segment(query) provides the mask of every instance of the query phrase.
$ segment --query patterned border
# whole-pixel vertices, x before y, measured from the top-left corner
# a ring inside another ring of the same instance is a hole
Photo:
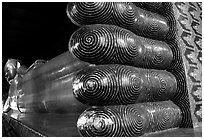
[[[173,7],[176,20],[177,24],[178,31],[177,34],[180,39],[178,39],[178,45],[180,48],[185,70],[187,83],[187,87],[189,94],[190,106],[193,123],[194,128],[199,127],[197,126],[202,126],[202,72],[202,3],[200,2],[191,2],[187,3],[181,2],[175,2],[177,3],[173,3]]]

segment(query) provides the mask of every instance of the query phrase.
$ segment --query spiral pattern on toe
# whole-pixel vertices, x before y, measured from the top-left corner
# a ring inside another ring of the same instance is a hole
[[[151,103],[152,102],[144,103],[139,104],[141,108],[148,112],[150,114],[149,116],[148,129],[151,132],[159,131],[167,129],[170,127],[178,127],[181,122],[182,116],[182,114],[180,108],[172,102],[170,101],[165,101],[161,102],[157,102]]]
[[[164,69],[168,68],[171,63],[172,57],[173,59],[173,54],[169,46],[165,42],[152,40],[137,36],[133,33],[125,29],[112,25],[95,24],[97,25],[90,25],[84,26],[74,32],[70,38],[69,43],[69,49],[71,53],[81,60],[94,64],[121,64],[133,66],[137,67],[146,68]]]
[[[146,127],[148,122],[147,115],[146,116],[144,111],[140,108],[139,107],[135,108],[130,105],[125,105],[127,106],[122,105],[116,108],[118,109],[120,114],[121,114],[123,126],[123,133],[125,137],[138,136],[140,136],[146,132]]]
[[[78,2],[76,3],[69,3],[67,7],[67,14],[70,20],[75,24],[80,26],[84,25],[95,24],[110,24],[119,26],[127,29],[130,30],[136,34],[141,36],[158,40],[163,40],[168,32],[169,28],[169,26],[166,19],[158,14],[147,11],[135,6],[133,3],[115,2],[98,2],[94,3],[86,2]]]
[[[95,22],[100,23],[105,23],[109,21],[110,21],[111,17],[112,3],[100,2],[78,2],[74,3],[74,2],[72,3],[68,3],[67,8],[67,14],[70,20],[75,24],[80,26],[81,25],[95,24]],[[86,21],[86,23],[83,22]]]
[[[177,92],[176,93],[177,87],[177,81],[175,77],[175,76],[168,72],[161,71],[157,71],[153,70],[147,73],[147,75],[151,78],[148,81],[148,83],[151,89],[151,92],[155,92],[149,94],[150,97],[146,99],[146,102],[150,101],[151,102],[157,101],[159,99],[160,101],[164,100],[162,101],[166,100],[167,95],[170,98],[174,97],[174,96]],[[167,93],[170,92],[171,92],[171,94]]]
[[[107,106],[90,108],[83,112],[80,116],[77,123],[77,127],[79,132],[82,136],[109,136],[109,137],[113,136],[117,137],[122,136],[130,137],[131,136],[140,136],[146,133],[164,130],[170,128],[178,127],[182,119],[181,110],[175,104],[170,101],[162,101],[164,102],[143,103],[128,105]]]
[[[111,101],[116,99],[117,94],[116,94],[118,91],[116,87],[117,86],[116,75],[114,75],[114,70],[110,67],[104,67],[96,66],[98,67],[94,67],[86,68],[82,71],[77,74],[74,79],[73,84],[73,92],[76,98],[83,103],[87,104],[87,100],[90,104],[91,105],[103,105],[105,104],[107,105],[112,102]]]
[[[123,64],[144,68],[164,69],[174,74],[177,81],[177,90],[174,89],[175,84],[168,83],[175,80],[169,78],[163,79],[163,73],[149,72],[142,74],[148,77],[143,81],[147,83],[143,86],[151,86],[148,88],[144,87],[144,88],[139,87],[139,83],[136,83],[132,88],[124,87],[123,91],[129,89],[141,91],[141,90],[145,90],[142,96],[137,94],[139,93],[123,95],[122,93],[120,98],[126,98],[121,100],[114,98],[115,104],[120,104],[121,101],[125,103],[134,102],[133,96],[139,97],[138,100],[149,101],[156,101],[158,97],[161,100],[165,100],[166,91],[173,88],[171,95],[172,101],[180,107],[183,114],[183,119],[179,127],[191,127],[192,123],[190,109],[190,105],[188,99],[188,91],[186,87],[185,71],[184,71],[182,59],[179,48],[178,48],[176,32],[177,28],[173,10],[171,3],[134,3],[137,7],[134,6],[130,3],[69,3],[67,7],[67,14],[73,23],[79,26],[90,24],[110,24],[119,26],[127,29],[140,36],[165,41],[164,45],[168,44],[171,50],[165,49],[161,50],[157,45],[156,41],[150,41],[144,38],[135,40],[133,36],[119,31],[117,35],[113,36],[107,35],[104,37],[100,36],[100,39],[92,36],[82,40],[87,43],[87,48],[81,47],[81,52],[74,49],[80,47],[80,43],[79,43],[75,43],[70,49],[76,57],[94,64],[108,64],[112,63]],[[86,82],[88,91],[95,92],[98,87],[95,80],[91,80]],[[110,47],[102,48],[106,43],[110,43],[107,46],[115,45],[117,49]],[[124,75],[120,77],[124,79],[132,74],[131,72],[127,71],[128,76]],[[132,82],[140,79],[137,75],[137,78],[131,78]],[[123,41],[124,37],[120,34],[127,36],[127,41]],[[170,60],[165,60],[165,56],[169,57]],[[100,34],[107,34],[109,33],[104,31]],[[159,42],[158,44],[163,46],[163,42]],[[129,47],[122,47],[127,43]],[[93,42],[94,38],[100,41]],[[81,36],[79,35],[80,41],[82,41]],[[145,46],[152,46],[151,49]],[[105,57],[101,54],[105,52]],[[114,39],[118,37],[123,39]],[[94,45],[100,48],[92,47]],[[137,47],[134,46],[138,43]],[[152,90],[154,93],[150,93]],[[74,42],[73,40],[69,42]]]
[[[136,68],[129,66],[119,65],[114,64],[110,65],[101,65],[89,67],[84,69],[77,73],[73,81],[73,91],[76,98],[80,101],[85,104],[92,105],[101,105],[99,106],[105,105],[126,104],[130,104],[134,103],[152,101],[162,101],[167,100],[173,97],[176,91],[177,87],[177,82],[174,76],[170,73],[166,71],[158,70],[152,70]]]
[[[129,3],[125,3],[115,2],[117,3],[113,3],[113,7],[112,7],[114,11],[113,13],[112,11],[112,14],[113,18],[112,16],[114,23],[113,21],[113,25],[118,25],[127,29],[128,28],[130,27],[128,26],[133,26],[134,24],[134,19],[136,15],[135,16],[134,9],[135,7]]]
[[[122,136],[122,126],[121,117],[117,110],[113,109],[105,108],[90,108],[88,109],[82,113],[78,119],[77,123],[77,127],[80,132],[79,132],[82,136],[89,137],[102,136],[100,137],[115,136]]]
[[[169,25],[168,27],[167,20],[163,17],[162,17],[159,15],[152,13],[148,11],[143,10],[139,8],[137,8],[137,15],[134,20],[135,22],[132,27],[133,29],[129,29],[131,30],[135,29],[136,31],[137,29],[137,33],[133,32],[136,34],[140,36],[143,36],[147,38],[150,38],[158,40],[164,40],[165,37],[169,30]],[[161,35],[158,35],[159,34]]]

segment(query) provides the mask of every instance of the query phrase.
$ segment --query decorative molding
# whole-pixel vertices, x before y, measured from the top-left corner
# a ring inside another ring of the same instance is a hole
[[[189,97],[191,112],[193,123],[194,128],[199,127],[197,126],[202,126],[202,31],[202,4],[197,2],[191,2],[187,3],[181,2],[174,2],[173,5],[178,31],[177,33],[178,37],[178,45],[180,48],[186,74],[187,86]]]

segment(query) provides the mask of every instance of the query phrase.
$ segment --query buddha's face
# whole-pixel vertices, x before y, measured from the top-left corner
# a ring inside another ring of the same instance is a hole
[[[11,79],[12,80],[15,76],[17,72],[17,61],[13,59],[8,59],[7,63],[5,65],[4,70],[5,74],[5,78],[6,78],[9,83]]]

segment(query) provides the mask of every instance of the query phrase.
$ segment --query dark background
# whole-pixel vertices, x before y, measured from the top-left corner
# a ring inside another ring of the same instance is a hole
[[[3,2],[2,5],[2,73],[5,64],[8,58],[18,59],[22,61],[25,66],[29,67],[35,60],[40,59],[49,60],[62,53],[68,50],[68,42],[70,37],[73,32],[79,28],[79,27],[73,24],[67,16],[66,11],[67,3],[61,2]],[[3,75],[2,84],[3,100],[8,91],[8,85],[4,77],[4,72]]]

